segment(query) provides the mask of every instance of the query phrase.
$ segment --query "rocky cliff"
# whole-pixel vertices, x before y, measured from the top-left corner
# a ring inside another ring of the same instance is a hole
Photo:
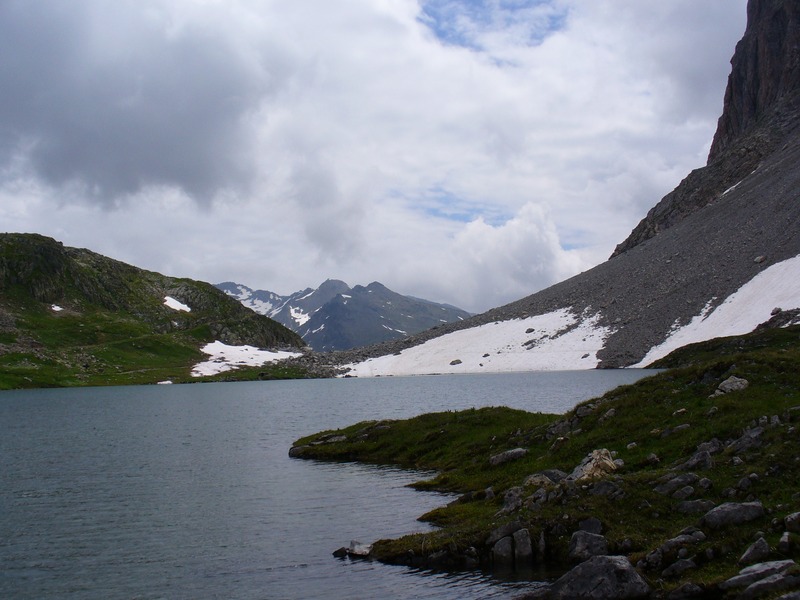
[[[723,110],[711,147],[707,166],[692,172],[678,187],[659,202],[635,228],[627,239],[617,246],[612,256],[616,256],[669,228],[704,206],[723,200],[726,191],[757,169],[764,159],[784,145],[798,126],[800,101],[800,5],[793,0],[751,0],[748,4],[748,24],[743,38],[737,45],[731,63],[732,67],[724,97]]]

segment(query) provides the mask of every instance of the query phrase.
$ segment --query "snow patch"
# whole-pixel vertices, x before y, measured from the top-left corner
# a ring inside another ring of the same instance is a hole
[[[577,316],[568,307],[553,312],[528,318],[497,322],[450,333],[405,350],[398,354],[379,357],[348,365],[351,376],[417,375],[443,373],[476,373],[553,370],[592,369],[599,363],[596,355],[611,332],[610,328],[600,326],[598,314]]]
[[[686,345],[715,338],[746,334],[754,330],[756,326],[770,319],[773,308],[778,307],[785,309],[800,308],[800,255],[765,269],[728,298],[714,310],[709,312],[710,303],[685,326],[674,329],[664,342],[652,348],[642,360],[632,367],[638,368],[664,357],[674,350]]]
[[[191,308],[187,305],[170,296],[165,296],[164,300],[164,304],[168,307],[176,311],[191,312]]]
[[[303,325],[312,317],[300,309],[294,307],[290,307],[290,315],[292,319],[296,322],[299,327]]]
[[[284,351],[273,351],[260,349],[249,345],[239,346],[233,346],[225,344],[219,341],[215,341],[204,346],[201,350],[210,356],[209,360],[199,363],[192,368],[191,376],[196,377],[212,375],[236,369],[242,366],[258,366],[302,355],[301,353]]]

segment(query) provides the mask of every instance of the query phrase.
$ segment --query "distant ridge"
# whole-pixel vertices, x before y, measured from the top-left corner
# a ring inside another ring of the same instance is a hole
[[[351,288],[344,281],[328,279],[315,289],[308,288],[285,297],[265,290],[253,290],[243,285],[232,282],[219,283],[217,287],[257,312],[271,317],[299,334],[309,346],[318,351],[344,350],[401,338],[445,323],[467,319],[471,314],[458,308],[396,293],[377,282]]]

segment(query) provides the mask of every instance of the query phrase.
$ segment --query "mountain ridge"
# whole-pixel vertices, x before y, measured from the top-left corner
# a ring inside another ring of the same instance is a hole
[[[0,241],[0,387],[40,387],[54,385],[82,385],[124,383],[152,383],[166,379],[187,380],[193,365],[203,359],[203,346],[216,341],[233,346],[250,345],[260,348],[299,349],[304,345],[299,336],[276,322],[255,313],[206,282],[170,277],[135,267],[85,249],[67,247],[54,239],[36,234],[1,233]]]
[[[317,289],[307,288],[284,297],[265,290],[255,290],[234,282],[224,282],[215,285],[249,307],[276,320],[299,334],[311,348],[317,351],[345,350],[396,339],[451,321],[468,318],[470,314],[456,307],[396,293],[375,280],[366,286],[358,285],[351,287],[341,280],[327,279]]]

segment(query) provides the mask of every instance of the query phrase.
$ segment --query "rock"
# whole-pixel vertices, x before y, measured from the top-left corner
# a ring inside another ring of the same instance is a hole
[[[687,600],[704,596],[705,592],[703,588],[691,582],[687,582],[671,591],[667,596],[667,600]]]
[[[778,543],[777,548],[778,552],[785,555],[789,554],[792,545],[791,542],[790,533],[787,531],[782,533],[782,535]]]
[[[493,546],[498,541],[504,537],[511,536],[518,530],[522,529],[522,524],[517,521],[511,521],[497,528],[491,532],[485,543],[486,546]]]
[[[761,518],[764,514],[764,510],[763,505],[759,502],[736,503],[728,502],[714,508],[704,515],[702,519],[703,523],[712,529],[719,529],[733,525],[737,525]]]
[[[689,486],[697,482],[699,478],[695,473],[687,473],[673,477],[670,475],[668,480],[652,489],[654,491],[662,495],[669,495],[673,493],[677,490],[686,486]]]
[[[497,541],[491,549],[492,564],[498,567],[512,567],[514,563],[514,550],[512,537],[506,536]]]
[[[579,530],[598,535],[602,533],[602,524],[600,520],[594,517],[591,517],[584,519],[579,522]]]
[[[703,470],[708,470],[712,468],[714,463],[710,452],[706,450],[695,452],[685,463],[675,468],[678,470],[684,470],[686,471],[698,469]]]
[[[743,390],[749,386],[749,381],[745,379],[734,376],[731,376],[722,382],[714,393],[714,395],[720,395]]]
[[[715,505],[713,501],[707,500],[688,500],[679,503],[676,508],[677,511],[684,514],[705,513],[712,509]]]
[[[504,463],[519,459],[527,455],[529,451],[523,448],[516,448],[491,456],[489,459],[489,463],[493,466],[497,466]]]
[[[796,512],[785,516],[784,523],[786,530],[793,533],[800,534],[800,512]]]
[[[612,499],[624,497],[624,493],[621,487],[612,481],[604,480],[593,485],[590,491],[590,495],[601,496],[606,496]]]
[[[742,592],[737,596],[737,600],[750,600],[762,597],[786,590],[800,588],[800,576],[792,575],[785,573],[778,573],[759,580],[750,585]]]
[[[530,534],[528,529],[521,529],[514,533],[512,538],[514,547],[515,566],[519,568],[532,566],[534,553]]]
[[[503,508],[499,512],[499,514],[508,514],[517,510],[522,506],[523,492],[524,494],[523,487],[519,486],[508,489],[505,493],[503,498],[504,502]]]
[[[763,537],[761,537],[749,547],[738,561],[738,564],[743,565],[750,565],[763,562],[770,555],[770,549],[769,545]]]
[[[592,533],[585,531],[575,531],[571,537],[568,552],[568,556],[571,561],[580,562],[584,561],[594,556],[599,556],[608,554],[608,543],[605,537],[601,535]]]
[[[349,547],[342,547],[333,552],[333,556],[340,558],[346,557],[357,558],[369,558],[373,545],[371,544],[363,544],[354,540],[350,542]]]
[[[684,500],[688,498],[695,493],[695,489],[691,486],[684,486],[673,493],[672,497],[678,500]]]
[[[600,600],[616,600],[646,598],[650,593],[650,587],[646,582],[636,571],[627,559],[621,556],[595,556],[575,567],[560,578],[551,586],[547,597],[556,600],[581,600],[585,599]]]
[[[690,559],[680,559],[662,571],[662,577],[669,578],[677,578],[687,571],[697,568],[696,563]]]
[[[545,486],[551,486],[555,484],[553,480],[545,474],[540,472],[528,476],[525,480],[523,484],[524,487],[535,487],[539,488]]]
[[[711,454],[720,453],[724,448],[724,446],[720,440],[716,438],[714,438],[708,442],[701,443],[697,447],[697,452],[708,452]]]
[[[797,564],[792,560],[781,560],[761,563],[749,566],[741,570],[739,574],[721,583],[718,587],[722,590],[727,590],[746,587],[757,581],[779,573],[783,573]]]
[[[567,478],[577,481],[585,480],[603,477],[617,469],[612,456],[609,450],[604,448],[594,450],[578,465]]]

